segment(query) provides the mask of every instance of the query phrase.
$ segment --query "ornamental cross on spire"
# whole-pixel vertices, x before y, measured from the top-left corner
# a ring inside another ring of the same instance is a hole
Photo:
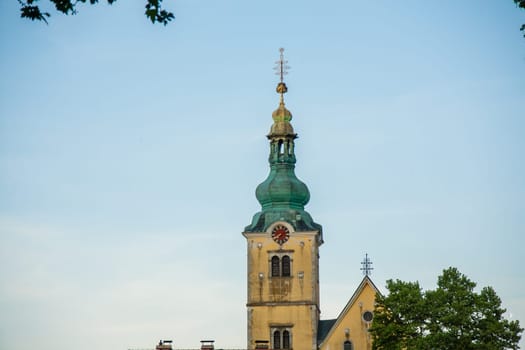
[[[275,74],[280,76],[280,82],[283,83],[284,81],[284,75],[288,75],[288,70],[291,67],[287,65],[288,61],[284,60],[284,56],[283,51],[284,53],[284,48],[279,48],[280,53],[280,57],[279,61],[275,61],[276,65],[273,70],[276,70]]]
[[[364,260],[361,263],[362,267],[359,269],[364,272],[362,273],[366,276],[372,275],[371,274],[371,272],[374,268],[370,266],[373,264],[371,260],[369,258],[367,253],[366,252]]]

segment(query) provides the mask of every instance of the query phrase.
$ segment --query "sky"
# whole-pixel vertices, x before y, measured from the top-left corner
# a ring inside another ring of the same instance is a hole
[[[453,265],[482,287],[493,286],[507,309],[506,317],[525,325],[525,40],[519,30],[525,15],[512,1],[301,1],[165,0],[165,5],[177,18],[167,26],[150,24],[143,14],[144,1],[118,1],[114,4],[80,5],[76,16],[63,16],[53,11],[48,25],[20,19],[17,0],[0,1],[0,349],[112,349],[153,348],[159,339],[173,339],[175,348],[198,348],[202,339],[214,339],[218,348],[246,347],[246,244],[241,232],[260,208],[253,192],[268,174],[268,133],[279,98],[274,89],[278,80],[272,69],[282,46],[291,68],[286,80],[289,90],[285,98],[298,137],[296,174],[310,189],[311,199],[306,209],[322,227],[325,243],[320,249],[321,315],[326,320],[338,316],[362,278],[361,263],[367,252],[373,263],[372,281],[384,292],[387,279],[419,281],[423,289],[433,289],[442,270]]]

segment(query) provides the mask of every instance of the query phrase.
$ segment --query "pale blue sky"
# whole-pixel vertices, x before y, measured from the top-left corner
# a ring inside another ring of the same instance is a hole
[[[525,16],[511,1],[230,1],[166,0],[165,6],[175,12],[176,20],[166,27],[149,24],[143,14],[143,1],[119,1],[114,5],[80,6],[78,16],[68,17],[53,13],[49,25],[19,19],[17,0],[0,2],[0,307],[0,349],[119,349],[153,347],[160,338],[174,339],[176,347],[198,347],[200,339],[215,339],[218,347],[245,347],[246,253],[242,231],[259,207],[253,191],[268,173],[266,136],[278,101],[272,68],[282,45],[291,67],[286,98],[297,133],[297,175],[310,187],[311,201],[306,208],[324,228],[325,243],[320,252],[322,318],[336,318],[361,279],[360,262],[367,251],[374,263],[373,281],[384,290],[385,279],[419,280],[424,288],[433,288],[440,270],[454,265],[481,286],[493,285],[512,317],[525,325],[525,136],[525,40],[519,30]]]

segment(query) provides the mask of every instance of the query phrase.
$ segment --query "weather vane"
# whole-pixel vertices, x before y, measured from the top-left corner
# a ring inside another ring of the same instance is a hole
[[[367,253],[366,252],[364,260],[361,263],[362,267],[359,269],[364,272],[362,273],[366,276],[372,275],[371,274],[371,272],[374,268],[370,266],[373,264],[369,258]]]
[[[288,70],[291,67],[287,65],[288,61],[284,60],[284,56],[283,51],[284,53],[284,48],[279,48],[280,53],[280,57],[279,61],[275,61],[276,65],[273,70],[276,70],[275,74],[280,76],[280,82],[283,83],[284,81],[284,75],[288,75]]]

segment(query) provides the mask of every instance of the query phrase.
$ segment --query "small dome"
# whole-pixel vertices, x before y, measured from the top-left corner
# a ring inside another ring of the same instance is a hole
[[[284,99],[282,93],[286,92],[286,86],[284,83],[280,83],[277,88],[277,92],[281,92],[281,96],[279,105],[277,109],[272,113],[272,118],[274,122],[271,128],[269,136],[292,136],[296,136],[294,132],[293,128],[290,122],[292,118],[292,114],[285,106]]]
[[[294,130],[291,124],[287,122],[276,122],[272,124],[269,136],[295,136]]]
[[[292,116],[291,112],[287,109],[286,108],[283,100],[281,98],[281,101],[278,108],[272,113],[272,117],[275,123],[276,122],[290,122],[292,118]]]

